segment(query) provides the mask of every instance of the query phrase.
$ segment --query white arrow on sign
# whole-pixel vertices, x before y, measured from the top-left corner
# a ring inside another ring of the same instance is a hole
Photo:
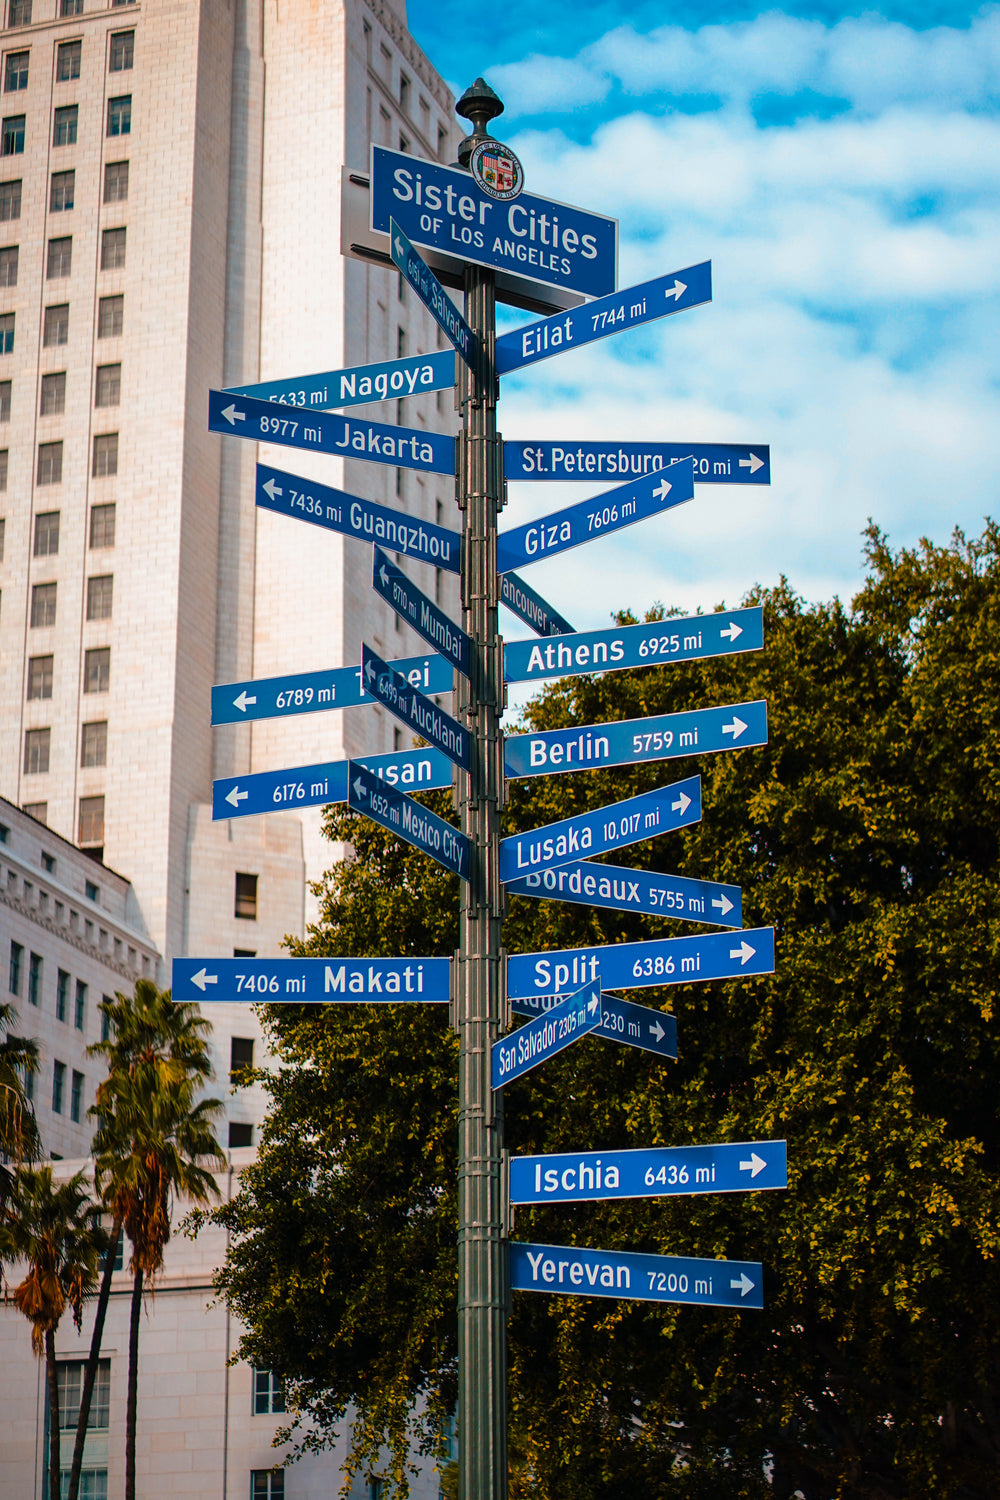
[[[743,632],[743,628],[733,621],[727,628],[720,630],[720,636],[734,642]]]
[[[748,725],[737,716],[734,715],[734,719],[731,724],[722,726],[722,733],[728,734],[732,734],[735,740],[747,729]]]
[[[245,790],[241,792],[235,785],[226,796],[225,800],[233,806],[237,808],[241,801],[248,799],[249,793]]]
[[[218,984],[218,976],[208,974],[206,968],[202,967],[198,972],[191,976],[192,981],[203,993],[207,984]]]
[[[600,1004],[600,995],[596,995],[588,1002],[588,1009],[591,1015],[595,1014]]]
[[[673,287],[665,289],[665,295],[668,299],[672,296],[676,302],[687,289],[687,285],[675,278]]]
[[[379,572],[379,577],[384,587],[388,586],[389,577],[386,569],[383,563]]]
[[[732,959],[740,958],[742,967],[755,955],[756,949],[751,946],[744,939],[741,943],[740,948],[730,950],[729,956]]]
[[[658,1044],[666,1034],[665,1030],[658,1021],[649,1025],[649,1030],[654,1037]]]
[[[766,1161],[752,1151],[750,1160],[740,1162],[739,1167],[739,1171],[750,1171],[753,1179],[766,1167]]]
[[[711,904],[713,908],[719,908],[721,916],[725,916],[732,909],[734,904],[723,894],[721,897],[712,899]]]
[[[745,1273],[741,1273],[740,1280],[732,1279],[730,1283],[731,1289],[740,1290],[743,1297],[747,1295],[749,1291],[753,1290],[755,1285],[746,1275]]]
[[[679,812],[682,818],[691,804],[691,800],[687,795],[682,792],[679,797],[679,799],[671,804],[671,810]]]
[[[256,706],[257,700],[256,696],[248,696],[244,689],[233,701],[235,706],[242,712],[245,712],[248,704]]]
[[[372,663],[369,661],[366,665],[365,674],[370,685],[375,680],[377,673]]]
[[[660,500],[664,500],[669,493],[672,487],[666,480],[662,480],[660,484],[652,492],[654,497]]]
[[[283,493],[283,489],[275,484],[273,478],[265,482],[262,487],[264,491],[273,502],[276,495],[280,497]]]
[[[354,782],[353,787],[356,797],[360,799],[366,795],[366,790],[362,780],[359,776]]]
[[[398,235],[395,241],[395,247],[397,255],[401,257],[401,258],[405,256],[405,249]]]
[[[245,421],[245,413],[237,411],[234,404],[230,404],[229,406],[223,409],[221,413],[232,426],[237,421]]]
[[[758,469],[764,466],[764,461],[751,453],[749,458],[739,460],[739,467],[749,467],[751,474],[755,473]]]

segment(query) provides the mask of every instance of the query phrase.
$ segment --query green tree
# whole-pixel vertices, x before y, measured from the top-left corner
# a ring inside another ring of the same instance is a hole
[[[205,1034],[211,1027],[193,1004],[177,1002],[146,979],[137,981],[134,998],[119,994],[101,1004],[109,1036],[88,1050],[107,1059],[108,1075],[98,1088],[92,1114],[99,1123],[93,1140],[95,1187],[111,1220],[110,1249],[105,1262],[85,1373],[68,1496],[76,1500],[90,1406],[118,1242],[123,1229],[131,1244],[130,1268],[133,1278],[130,1319],[126,1428],[126,1500],[134,1500],[139,1325],[144,1285],[152,1291],[171,1232],[171,1200],[179,1196],[204,1205],[217,1190],[214,1176],[203,1163],[222,1167],[225,1161],[211,1122],[223,1107],[219,1100],[198,1095],[212,1072]]]
[[[45,1357],[49,1413],[49,1500],[60,1500],[60,1428],[55,1333],[68,1304],[77,1330],[81,1327],[83,1301],[96,1284],[99,1256],[108,1241],[99,1221],[99,1208],[93,1202],[82,1170],[67,1181],[54,1184],[51,1165],[34,1169],[24,1166],[18,1171],[11,1211],[0,1227],[0,1260],[26,1262],[26,1272],[11,1294],[12,1300],[32,1325],[32,1345],[36,1355]]]
[[[17,1017],[12,1005],[4,1003],[0,1005],[0,1220],[4,1214],[16,1188],[16,1169],[21,1162],[35,1160],[41,1147],[34,1112],[26,1096],[25,1081],[37,1068],[37,1046],[33,1041],[19,1037],[10,1030]]]
[[[787,1137],[789,1191],[518,1209],[516,1238],[764,1261],[764,1313],[516,1295],[509,1327],[512,1489],[557,1500],[786,1497],[906,1500],[916,1494],[987,1500],[1000,1465],[998,1067],[1000,703],[1000,532],[990,523],[980,538],[893,552],[874,527],[867,536],[868,579],[852,604],[805,605],[785,582],[747,598],[765,608],[763,653],[557,681],[528,706],[530,728],[588,724],[766,698],[769,745],[693,760],[513,783],[506,829],[531,828],[697,772],[702,778],[703,822],[629,850],[624,863],[742,885],[746,925],[776,926],[775,976],[635,993],[677,1013],[680,1059],[673,1067],[592,1037],[506,1090],[507,1143],[514,1154]],[[454,1398],[456,1046],[445,1017],[430,1006],[270,1007],[265,1020],[278,1059],[259,1158],[219,1217],[233,1237],[218,1284],[248,1329],[240,1354],[291,1379],[300,1413],[316,1418],[315,1445],[356,1405],[355,1462],[370,1469],[381,1441],[394,1446],[397,1492],[405,1493],[405,1436],[416,1427],[428,1447]],[[450,954],[456,943],[456,881],[412,850],[339,808],[328,810],[327,834],[357,851],[320,883],[320,919],[297,951],[315,954]],[[504,932],[509,952],[588,945],[691,931],[670,920],[515,897]]]

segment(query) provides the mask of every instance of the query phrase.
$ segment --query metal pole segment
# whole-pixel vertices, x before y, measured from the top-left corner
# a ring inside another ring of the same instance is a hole
[[[457,444],[456,498],[463,515],[463,625],[472,642],[470,681],[459,676],[460,717],[474,737],[471,770],[458,776],[461,827],[472,842],[470,880],[462,885],[459,951],[456,980],[456,1018],[460,1041],[459,1090],[458,1250],[459,1254],[458,1331],[459,1383],[459,1500],[506,1500],[506,1322],[509,1297],[503,1181],[503,1104],[491,1087],[491,1047],[500,1038],[503,1016],[501,932],[504,899],[499,877],[499,838],[504,789],[501,721],[504,694],[498,626],[497,517],[503,502],[502,464],[496,427],[495,322],[495,272],[471,265],[466,270],[465,316],[484,347],[480,372],[460,371],[461,432]]]

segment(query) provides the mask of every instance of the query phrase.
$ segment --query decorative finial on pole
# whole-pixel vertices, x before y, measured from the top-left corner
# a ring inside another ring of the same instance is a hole
[[[458,159],[460,165],[467,168],[473,150],[478,142],[489,136],[488,122],[502,113],[505,107],[499,97],[480,76],[465,92],[456,105],[456,112],[472,122],[474,131],[459,144]]]

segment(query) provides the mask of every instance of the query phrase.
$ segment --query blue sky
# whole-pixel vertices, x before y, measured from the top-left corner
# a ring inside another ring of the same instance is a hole
[[[510,1],[482,9],[478,26],[454,0],[409,0],[410,29],[458,93],[481,71],[508,105],[494,130],[520,153],[529,190],[619,217],[621,286],[711,258],[714,303],[541,364],[504,382],[501,413],[504,436],[770,443],[773,477],[770,489],[699,487],[695,501],[666,517],[531,568],[528,580],[580,628],[599,626],[624,603],[641,610],[655,600],[691,609],[736,603],[753,582],[773,583],[782,572],[808,600],[851,595],[862,575],[861,532],[870,515],[897,545],[947,540],[956,525],[976,534],[986,515],[997,516],[1000,316],[1000,6],[971,9],[936,3],[847,11],[826,6],[766,11],[746,3],[689,6],[680,25],[662,5]],[[513,524],[589,493],[584,487],[514,486],[508,517]]]

